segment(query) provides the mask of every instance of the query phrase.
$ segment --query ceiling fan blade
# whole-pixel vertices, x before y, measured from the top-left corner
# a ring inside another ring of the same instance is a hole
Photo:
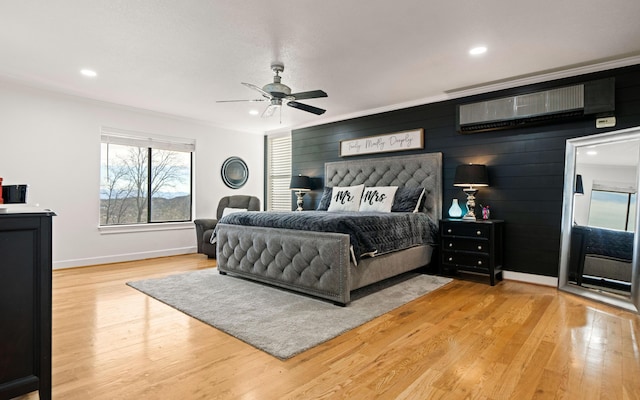
[[[314,91],[309,91],[291,94],[290,96],[295,98],[296,100],[300,100],[316,98],[327,97],[327,93],[321,90],[312,90]]]
[[[241,82],[241,84],[247,87],[257,91],[262,94],[262,95],[268,99],[271,99],[273,96],[269,93],[265,91],[261,88],[255,85],[249,83]]]
[[[267,101],[267,99],[248,99],[244,100],[226,100],[216,101],[216,103],[236,102],[256,102]]]
[[[267,118],[272,116],[277,108],[279,108],[279,106],[271,104],[264,110],[264,111],[261,116],[263,118]]]
[[[306,104],[300,103],[296,101],[290,101],[286,103],[288,106],[305,111],[318,115],[320,115],[326,112],[326,110],[308,105]]]

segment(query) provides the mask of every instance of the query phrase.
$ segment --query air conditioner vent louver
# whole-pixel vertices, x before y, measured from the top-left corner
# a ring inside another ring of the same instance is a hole
[[[519,127],[531,124],[537,124],[562,119],[579,117],[591,113],[610,111],[614,111],[614,79],[604,79],[585,83],[543,91],[468,104],[458,106],[458,132],[467,133]],[[585,104],[585,99],[594,99],[598,104],[593,105]],[[589,91],[589,96],[584,95]]]
[[[554,121],[560,119],[570,118],[583,116],[583,113],[580,109],[575,111],[570,111],[559,114],[545,115],[530,117],[516,120],[498,121],[484,123],[480,123],[466,126],[461,125],[459,131],[463,133],[470,133],[511,128],[516,128],[522,126],[542,123],[548,121]]]

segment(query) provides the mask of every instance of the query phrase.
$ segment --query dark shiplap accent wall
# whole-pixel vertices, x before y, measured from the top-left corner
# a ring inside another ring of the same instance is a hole
[[[444,217],[454,196],[464,204],[466,197],[460,189],[453,187],[455,168],[462,163],[480,163],[488,165],[490,186],[479,190],[476,202],[490,205],[492,218],[505,220],[505,269],[515,271],[557,277],[559,258],[560,234],[564,172],[564,156],[566,139],[632,127],[640,125],[640,65],[627,67],[517,88],[419,106],[292,131],[292,173],[307,175],[313,178],[317,189],[305,197],[305,209],[316,208],[324,182],[324,162],[344,159],[339,156],[339,141],[418,128],[425,129],[425,150],[358,156],[364,158],[427,152],[443,152],[443,175]],[[584,119],[524,128],[462,135],[456,132],[456,105],[574,84],[607,77],[616,77],[616,128],[595,129],[595,118]]]

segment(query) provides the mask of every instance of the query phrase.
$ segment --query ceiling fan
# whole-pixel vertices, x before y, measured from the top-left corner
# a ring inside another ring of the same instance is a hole
[[[272,63],[271,68],[275,74],[273,82],[265,85],[261,88],[250,83],[241,82],[243,85],[260,93],[264,97],[259,99],[239,100],[224,100],[216,102],[246,102],[269,101],[270,103],[261,115],[264,118],[272,116],[276,110],[285,104],[291,107],[318,115],[324,114],[326,110],[298,102],[297,100],[311,99],[316,98],[327,97],[327,94],[321,90],[317,90],[295,93],[291,93],[291,88],[281,83],[281,78],[279,74],[285,69],[283,63]]]

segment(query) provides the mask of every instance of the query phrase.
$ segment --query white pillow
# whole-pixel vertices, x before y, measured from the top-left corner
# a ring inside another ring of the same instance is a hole
[[[364,189],[364,184],[346,187],[333,187],[331,202],[327,211],[331,212],[342,211],[359,211],[360,200]]]
[[[393,203],[395,194],[398,188],[397,186],[387,186],[385,187],[368,187],[364,190],[360,204],[359,211],[391,212],[391,208]]]
[[[223,210],[222,217],[224,217],[230,214],[236,213],[239,212],[245,212],[249,210],[245,208],[231,208],[225,207]]]

